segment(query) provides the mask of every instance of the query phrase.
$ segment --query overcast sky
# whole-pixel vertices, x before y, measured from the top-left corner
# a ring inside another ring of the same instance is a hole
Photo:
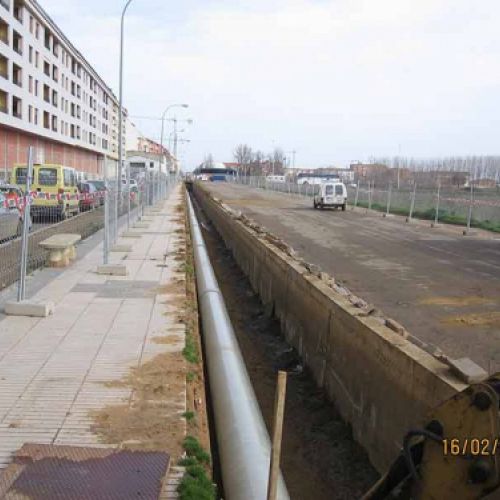
[[[296,166],[346,165],[350,160],[365,160],[372,155],[398,155],[425,157],[433,156],[500,153],[500,2],[496,0],[231,0],[134,0],[127,13],[124,102],[132,116],[158,117],[167,104],[189,102],[190,110],[177,110],[178,119],[191,118],[195,121],[185,134],[192,142],[181,149],[188,170],[210,152],[218,161],[230,161],[235,144],[246,143],[267,153],[275,146],[297,151]],[[119,16],[125,0],[40,0],[42,5],[118,95]],[[159,141],[160,121],[136,118],[135,123],[146,134]]]

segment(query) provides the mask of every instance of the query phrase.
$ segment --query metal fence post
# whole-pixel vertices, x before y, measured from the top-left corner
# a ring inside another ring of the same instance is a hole
[[[109,187],[108,183],[107,166],[107,156],[105,155],[103,160],[104,164],[103,166],[104,192],[104,231],[103,254],[103,264],[106,265],[108,264],[108,254],[110,245],[109,242],[109,225],[110,221],[109,219],[110,215],[109,204],[109,195],[108,191]]]
[[[386,212],[385,216],[388,216],[390,214],[390,210],[392,193],[392,183],[389,183],[388,187],[387,198],[387,203]]]
[[[467,221],[467,229],[462,233],[466,234],[470,231],[471,227],[472,215],[473,211],[474,193],[474,180],[471,180],[470,191],[470,195],[468,212]]]
[[[372,210],[371,209],[372,203],[372,181],[369,181],[368,192],[368,211]]]
[[[436,206],[435,211],[434,226],[437,226],[439,221],[439,216],[440,196],[440,192],[441,184],[439,180],[438,179],[437,191]]]
[[[356,189],[354,205],[354,207],[357,207],[359,196],[359,191],[360,181],[358,180],[357,182]]]
[[[411,199],[409,215],[408,214],[407,222],[410,222],[412,218],[414,209],[416,194],[416,187],[417,185],[415,181],[414,184],[414,185]]]
[[[20,273],[17,298],[18,302],[25,300],[25,285],[27,265],[29,237],[30,215],[30,207],[31,201],[30,197],[31,181],[33,174],[33,148],[31,145],[28,149],[28,167],[26,177],[26,183],[24,197],[23,232],[22,233],[21,250]]]

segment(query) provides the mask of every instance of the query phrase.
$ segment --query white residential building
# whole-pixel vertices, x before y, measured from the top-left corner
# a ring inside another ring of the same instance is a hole
[[[28,145],[35,146],[37,162],[62,163],[82,171],[98,175],[102,168],[102,161],[105,155],[113,159],[118,159],[118,102],[110,89],[83,56],[72,44],[36,0],[0,0],[0,171],[10,169],[14,163],[25,163]],[[123,119],[123,131],[127,130]],[[125,132],[123,142],[125,153]]]

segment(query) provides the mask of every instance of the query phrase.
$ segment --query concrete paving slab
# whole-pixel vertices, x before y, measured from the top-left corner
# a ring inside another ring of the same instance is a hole
[[[129,405],[133,398],[131,387],[110,384],[130,376],[130,370],[163,353],[182,350],[184,331],[162,314],[168,307],[160,302],[170,299],[165,289],[175,275],[168,269],[157,265],[164,263],[172,267],[176,264],[171,253],[175,232],[184,224],[160,213],[173,211],[173,207],[181,201],[180,185],[149,223],[154,232],[138,239],[134,244],[134,252],[140,247],[136,259],[124,262],[119,253],[110,254],[110,266],[126,266],[128,275],[101,275],[94,272],[102,261],[102,245],[95,245],[69,268],[61,271],[39,274],[51,278],[46,284],[38,283],[36,291],[30,298],[37,300],[53,298],[57,308],[54,315],[38,318],[0,315],[0,469],[11,461],[12,453],[28,440],[42,443],[75,444],[117,448],[121,443],[103,444],[93,430],[93,413],[109,405]],[[170,412],[178,414],[185,406],[185,388],[166,401]],[[173,336],[173,341],[161,345],[153,340],[158,335]],[[165,262],[164,255],[171,255]]]

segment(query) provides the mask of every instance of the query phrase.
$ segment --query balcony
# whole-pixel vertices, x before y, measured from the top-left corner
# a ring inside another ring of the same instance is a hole
[[[9,64],[8,59],[4,56],[0,54],[0,76],[6,79],[10,78],[9,77],[9,70],[8,72]]]
[[[4,20],[0,18],[0,41],[6,44],[7,45],[9,45],[9,32],[8,25]]]

